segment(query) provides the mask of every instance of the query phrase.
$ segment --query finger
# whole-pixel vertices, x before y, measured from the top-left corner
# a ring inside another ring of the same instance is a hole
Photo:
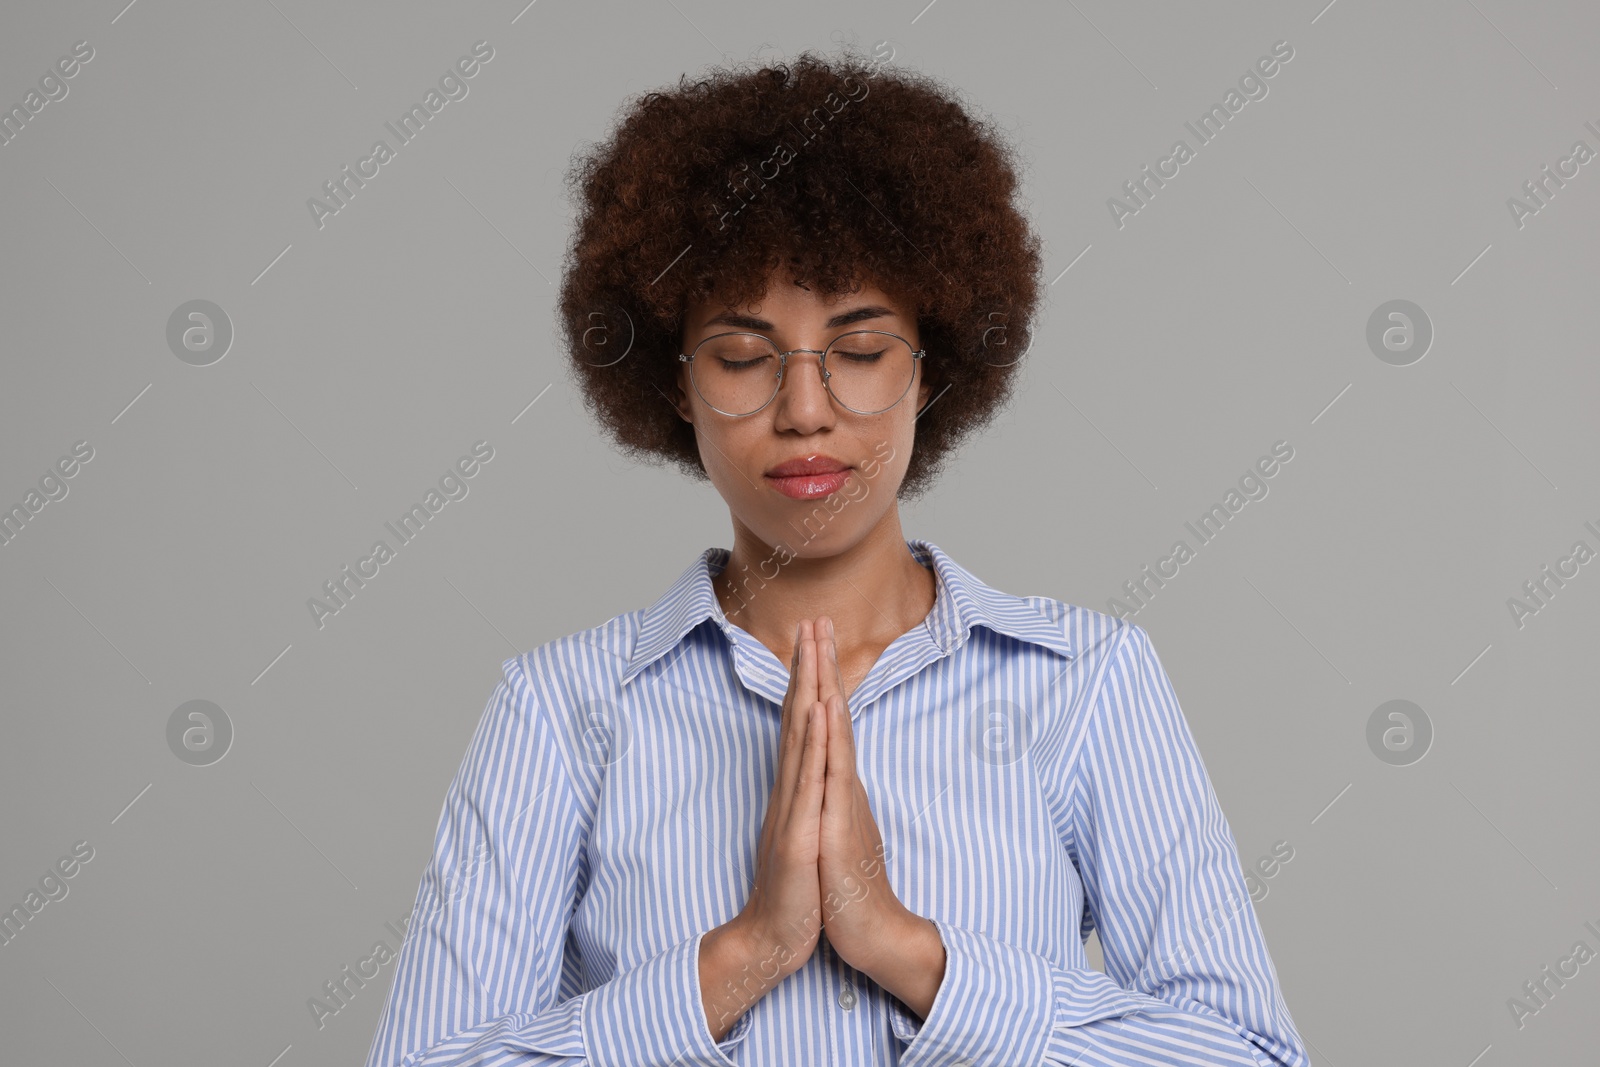
[[[797,624],[795,644],[791,660],[790,679],[781,708],[780,727],[780,756],[778,774],[780,781],[786,781],[793,773],[793,768],[802,755],[806,713],[810,704],[799,704],[796,698],[799,673],[799,660],[801,648],[800,629]]]
[[[846,720],[848,720],[848,704],[842,672],[838,657],[838,647],[833,619],[826,616],[827,656],[825,661],[826,673],[831,680],[831,689],[838,697],[840,703],[844,708]]]
[[[817,645],[814,629],[810,620],[802,620],[799,644],[799,659],[796,671],[796,679],[795,706],[800,709],[809,709],[812,704],[818,700],[817,673]]]
[[[858,775],[855,784],[856,810],[857,818],[865,820],[870,837],[877,842],[880,849],[882,842],[881,830],[878,826],[869,798]]]
[[[815,626],[818,637],[819,669],[817,673],[818,695],[817,699],[823,702],[825,706],[831,707],[831,696],[837,692],[842,693],[831,619],[827,616],[821,616],[816,621]]]
[[[856,777],[855,773],[856,763],[856,747],[854,742],[853,727],[848,710],[848,706],[842,692],[836,694],[836,701],[829,722],[830,744],[834,741],[836,735],[844,761],[843,766],[848,769],[852,777]]]
[[[843,704],[842,699],[836,694],[825,707],[828,725],[827,746],[827,763],[825,779],[824,816],[830,818],[847,818],[854,798],[854,765],[852,753],[846,746],[847,738],[841,735],[848,733],[850,727],[847,715],[840,716],[839,710]]]
[[[789,678],[784,697],[782,708],[785,723],[789,723],[793,710],[793,697],[797,686],[801,630],[797,623],[789,671]]]
[[[815,701],[809,708],[804,759],[796,790],[795,803],[791,811],[791,818],[812,821],[819,817],[824,799],[824,783],[827,749],[827,726],[825,708]]]

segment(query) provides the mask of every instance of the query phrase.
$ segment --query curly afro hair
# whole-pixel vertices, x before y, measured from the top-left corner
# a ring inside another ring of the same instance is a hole
[[[848,47],[831,63],[809,51],[784,64],[712,68],[693,83],[681,75],[676,91],[648,91],[624,110],[610,138],[575,155],[565,181],[578,209],[558,301],[561,332],[586,405],[626,455],[649,462],[671,461],[692,477],[706,478],[693,430],[674,408],[684,310],[690,301],[717,299],[734,306],[758,302],[773,271],[786,266],[796,280],[827,297],[854,291],[864,279],[915,309],[930,400],[916,421],[913,454],[898,494],[910,500],[927,489],[947,457],[967,435],[982,428],[1008,402],[1040,296],[1040,243],[1013,202],[1018,182],[1015,152],[988,122],[964,111],[954,93],[925,75],[860,56]]]

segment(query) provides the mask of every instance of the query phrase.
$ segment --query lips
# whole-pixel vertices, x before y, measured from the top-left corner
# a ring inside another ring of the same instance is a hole
[[[783,495],[796,499],[809,500],[826,497],[841,490],[850,478],[850,470],[845,470],[824,474],[807,474],[784,477],[766,476],[767,483]]]
[[[827,455],[813,454],[788,460],[768,470],[765,475],[766,482],[777,491],[791,498],[804,500],[824,497],[840,490],[848,481],[851,467],[841,461]]]
[[[819,454],[813,454],[808,456],[792,458],[764,472],[768,478],[787,478],[805,475],[823,475],[837,473],[848,469],[849,465],[832,457]]]

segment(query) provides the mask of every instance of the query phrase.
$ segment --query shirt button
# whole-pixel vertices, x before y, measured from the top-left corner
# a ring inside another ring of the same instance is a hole
[[[837,997],[837,1002],[841,1008],[847,1011],[853,1010],[857,1002],[857,996],[852,985],[847,982],[841,989]]]

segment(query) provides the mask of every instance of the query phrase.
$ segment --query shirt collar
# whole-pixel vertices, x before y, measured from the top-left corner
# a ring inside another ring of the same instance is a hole
[[[965,642],[976,624],[1000,633],[1047,648],[1070,659],[1076,656],[1067,637],[1065,618],[1052,618],[1030,601],[991,588],[959,565],[931,541],[912,538],[905,542],[918,564],[931,565],[937,581],[935,606],[925,622],[934,641],[949,653]],[[621,679],[622,686],[681,642],[694,628],[710,618],[728,635],[730,625],[712,588],[711,577],[724,569],[731,555],[729,548],[713,547],[703,551],[660,598],[645,611],[626,670]]]

